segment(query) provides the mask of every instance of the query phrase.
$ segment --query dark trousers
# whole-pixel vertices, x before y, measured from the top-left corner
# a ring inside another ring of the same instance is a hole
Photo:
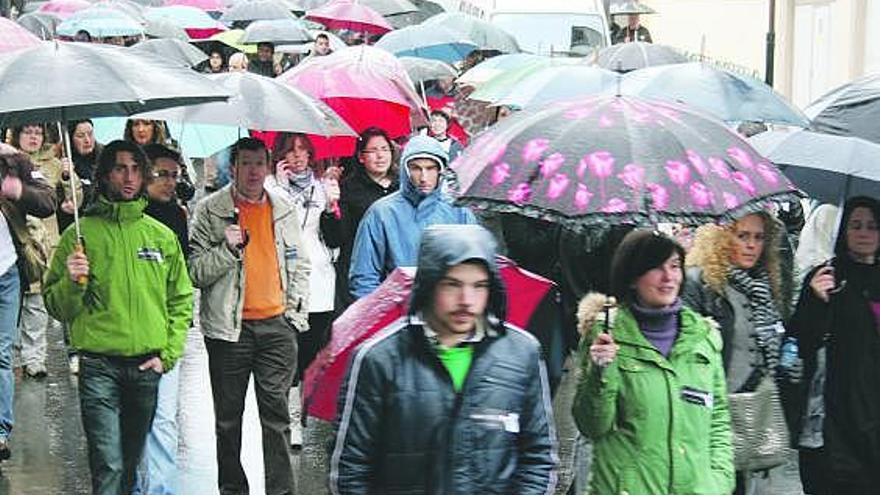
[[[80,357],[79,390],[82,420],[87,440],[93,495],[120,495],[130,493],[135,479],[135,474],[155,412],[160,374],[150,370],[141,371],[137,367],[152,356],[124,358],[86,354]]]
[[[243,321],[238,343],[206,338],[211,382],[216,421],[215,426],[217,442],[218,480],[221,495],[249,494],[249,485],[240,461],[242,430],[242,420],[249,377],[253,373],[261,426],[266,490],[267,495],[293,494],[293,475],[289,445],[290,430],[287,399],[296,368],[297,350],[296,331],[282,316],[270,319]]]
[[[334,312],[329,312],[309,313],[308,317],[309,325],[309,331],[298,334],[298,352],[297,381],[303,381],[305,371],[329,340],[331,324],[333,320]]]

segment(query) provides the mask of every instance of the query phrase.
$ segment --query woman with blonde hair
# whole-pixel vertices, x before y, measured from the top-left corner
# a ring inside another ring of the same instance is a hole
[[[687,281],[683,297],[684,303],[701,314],[712,318],[719,323],[724,344],[722,353],[728,391],[732,393],[755,391],[766,376],[776,377],[784,328],[783,321],[791,312],[791,295],[783,294],[782,270],[779,255],[779,245],[782,233],[781,227],[772,216],[763,211],[743,216],[729,225],[705,225],[696,230],[692,249],[688,257]],[[736,493],[755,493],[757,479],[748,472],[738,471]]]

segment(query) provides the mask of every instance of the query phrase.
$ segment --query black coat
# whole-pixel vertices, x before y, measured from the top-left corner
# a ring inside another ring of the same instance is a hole
[[[805,359],[805,383],[809,383],[810,376],[815,367],[815,352],[825,344],[827,354],[824,398],[826,414],[823,431],[830,478],[876,489],[880,484],[880,384],[880,332],[877,319],[871,308],[871,301],[880,302],[880,265],[858,264],[846,258],[838,257],[833,262],[837,281],[846,280],[846,284],[840,292],[832,295],[830,303],[824,303],[815,296],[808,284],[817,268],[808,275],[788,331],[798,339],[801,356]]]
[[[507,327],[500,332],[491,331],[475,348],[472,365],[461,392],[455,392],[449,375],[419,324],[411,323],[405,316],[359,348],[350,365],[346,381],[341,390],[336,447],[332,457],[330,479],[335,492],[348,495],[369,494],[513,494],[522,495],[552,493],[556,477],[555,441],[551,424],[553,420],[546,377],[536,339],[524,332]]]
[[[144,212],[172,230],[178,238],[184,257],[188,258],[190,252],[187,215],[185,210],[174,200],[167,203],[163,203],[150,200]]]

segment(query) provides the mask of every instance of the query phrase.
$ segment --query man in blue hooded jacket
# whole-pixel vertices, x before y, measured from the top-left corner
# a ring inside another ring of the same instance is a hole
[[[359,225],[353,246],[352,259],[349,274],[349,289],[355,299],[368,295],[379,286],[386,276],[399,266],[415,266],[422,232],[427,226],[437,224],[477,224],[475,216],[466,208],[453,206],[449,197],[443,192],[442,173],[448,162],[447,152],[437,140],[427,136],[414,136],[406,146],[401,157],[400,180],[400,190],[375,202],[367,211]]]
[[[476,225],[435,225],[425,229],[418,257],[418,268],[413,285],[409,314],[388,325],[356,350],[339,396],[340,403],[335,446],[331,459],[330,486],[333,495],[386,494],[430,495],[499,494],[533,495],[554,493],[557,463],[549,387],[538,342],[532,335],[505,323],[506,293],[495,258],[495,242],[488,230]]]

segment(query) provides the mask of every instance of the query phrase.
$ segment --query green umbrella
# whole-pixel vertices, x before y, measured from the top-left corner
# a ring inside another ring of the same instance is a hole
[[[517,68],[506,71],[490,79],[477,90],[469,96],[469,99],[487,102],[495,102],[503,98],[508,95],[513,87],[520,81],[535,72],[546,67],[576,64],[582,64],[584,60],[564,57],[553,58],[547,57],[527,62]]]

